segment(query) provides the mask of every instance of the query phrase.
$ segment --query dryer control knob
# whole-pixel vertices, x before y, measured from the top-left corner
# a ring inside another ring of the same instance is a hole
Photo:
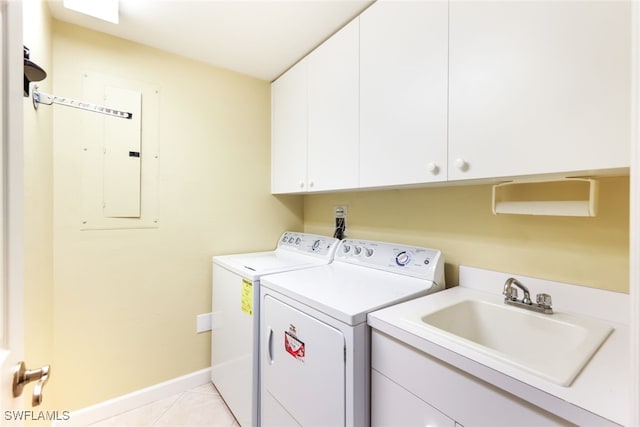
[[[402,251],[396,255],[396,264],[400,266],[405,266],[411,263],[411,257],[412,259],[410,252],[404,251]]]
[[[315,251],[320,247],[320,240],[315,240],[313,244],[312,245],[312,250]]]

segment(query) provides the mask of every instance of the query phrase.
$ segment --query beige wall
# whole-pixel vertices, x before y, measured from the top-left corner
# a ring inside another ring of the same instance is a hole
[[[211,311],[211,255],[271,249],[284,229],[302,230],[303,197],[275,197],[270,195],[270,83],[56,21],[53,32],[53,80],[55,93],[80,100],[83,95],[83,74],[95,72],[160,87],[160,115],[159,228],[151,229],[81,231],[81,146],[77,130],[87,112],[59,106],[49,107],[54,109],[54,348],[55,395],[58,409],[76,409],[210,366],[210,333],[196,334],[196,315]]]
[[[28,368],[33,369],[52,362],[52,324],[53,308],[52,304],[53,286],[53,236],[52,135],[53,131],[52,118],[52,110],[46,107],[36,111],[30,98],[23,98],[24,120],[25,246],[25,274],[24,278],[25,310],[25,358]],[[51,19],[48,8],[40,0],[28,0],[23,2],[23,26],[24,44],[30,48],[30,59],[50,73],[52,60],[51,51]],[[53,400],[51,390],[48,384],[45,390],[44,408],[50,407]],[[44,91],[51,91],[52,81],[50,76],[37,84]],[[31,387],[25,393],[26,407],[30,407]]]
[[[269,140],[270,104],[268,83],[63,23],[52,23],[39,2],[25,2],[25,43],[50,73],[42,90],[82,100],[82,74],[97,71],[107,75],[145,82],[161,88],[159,203],[159,229],[98,231],[80,231],[80,146],[76,129],[88,112],[57,106],[44,106],[36,113],[25,99],[26,259],[26,354],[31,365],[52,363],[53,373],[45,400],[53,408],[73,410],[209,366],[210,333],[195,334],[195,315],[210,311],[210,256],[217,254],[269,249],[284,229],[303,229],[308,232],[332,234],[332,206],[346,203],[350,236],[442,248],[447,261],[447,284],[457,284],[457,266],[464,264],[628,292],[628,179],[624,177],[602,179],[599,217],[593,218],[493,216],[490,211],[490,185],[274,197],[269,194]]]
[[[305,231],[315,233],[332,233],[332,210],[335,205],[348,205],[348,225],[349,237],[405,243],[437,248],[443,251],[446,262],[446,280],[448,287],[458,283],[458,265],[467,265],[628,293],[629,274],[629,177],[609,177],[600,179],[599,216],[588,218],[500,215],[494,216],[491,212],[491,185],[441,187],[435,188],[314,195],[305,196]],[[500,292],[501,284],[496,284],[496,292]]]

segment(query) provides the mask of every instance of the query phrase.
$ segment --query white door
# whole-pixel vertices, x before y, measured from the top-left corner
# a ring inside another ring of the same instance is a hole
[[[21,408],[22,398],[17,399],[12,396],[13,369],[18,361],[22,360],[23,352],[23,296],[22,292],[23,272],[23,201],[22,106],[23,102],[22,95],[23,80],[19,74],[23,74],[22,27],[22,3],[9,0],[0,0],[0,55],[1,59],[0,74],[0,97],[2,104],[0,111],[0,135],[2,135],[2,149],[0,153],[0,186],[2,193],[0,200],[0,213],[2,241],[0,248],[0,403],[2,420],[9,421],[4,411]]]
[[[630,2],[586,1],[509,1],[489,2],[457,1],[450,3],[449,74],[449,180],[457,180],[625,167],[629,166],[630,44]]]
[[[359,95],[359,22],[356,18],[320,46],[308,55],[308,191],[338,190],[358,187]]]
[[[307,191],[307,88],[308,84],[307,65],[307,59],[305,58],[295,65],[272,84],[272,115],[271,190],[273,194],[303,192]]]
[[[448,1],[413,2],[399,1],[378,1],[366,10],[360,17],[360,187],[411,184],[447,180],[447,102],[448,60]]]
[[[345,426],[345,340],[342,332],[266,294],[262,301],[262,369],[261,425],[267,427],[299,424],[306,427],[313,426]]]

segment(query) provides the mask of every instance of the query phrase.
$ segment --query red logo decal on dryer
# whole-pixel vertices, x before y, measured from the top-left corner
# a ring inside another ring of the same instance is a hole
[[[294,336],[294,335],[289,332],[285,332],[284,340],[285,350],[294,357],[300,361],[304,361],[305,355],[305,344]]]

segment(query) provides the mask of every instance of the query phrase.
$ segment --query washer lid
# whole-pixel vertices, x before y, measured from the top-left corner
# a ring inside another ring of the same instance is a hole
[[[264,275],[327,264],[329,261],[325,259],[291,252],[273,251],[217,256],[213,258],[213,262],[236,273],[253,281],[258,280]]]
[[[265,276],[261,281],[261,287],[274,290],[349,325],[355,325],[366,322],[366,313],[439,290],[432,281],[344,263],[335,262],[327,265]]]

